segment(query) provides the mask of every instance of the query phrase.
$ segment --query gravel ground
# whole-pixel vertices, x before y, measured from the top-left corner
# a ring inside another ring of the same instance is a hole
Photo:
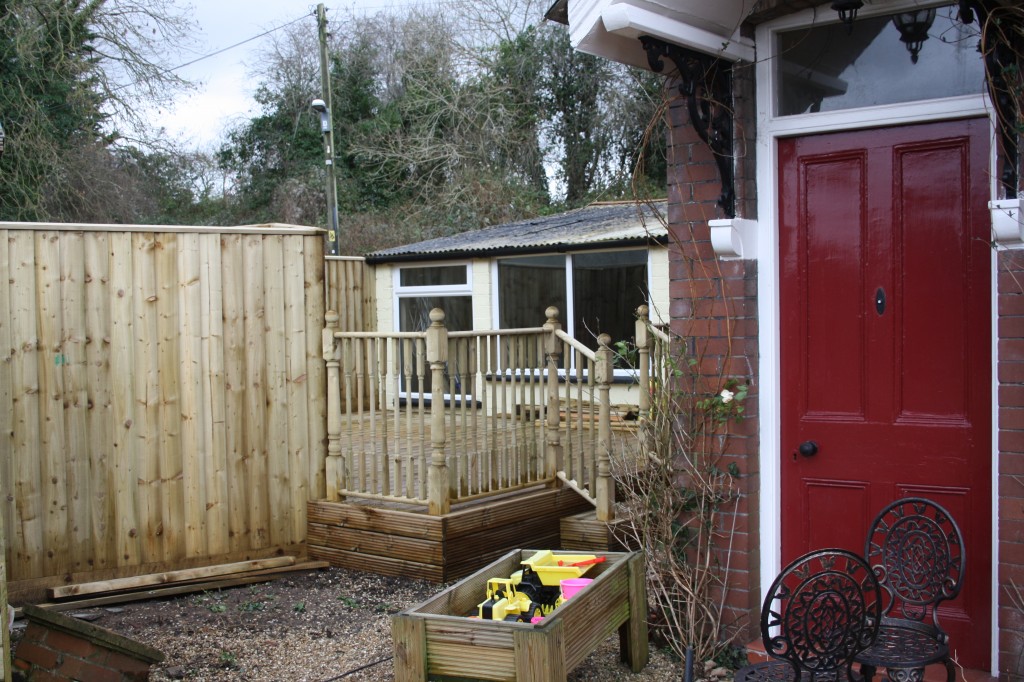
[[[390,615],[424,600],[444,588],[440,585],[339,569],[326,569],[287,576],[270,582],[167,599],[125,603],[118,606],[66,613],[85,615],[96,624],[162,650],[167,660],[153,668],[152,681],[184,680],[321,682],[393,679]],[[635,675],[619,661],[618,636],[612,636],[567,677],[576,682],[631,680],[636,682],[680,680],[682,666],[652,646],[649,666]]]

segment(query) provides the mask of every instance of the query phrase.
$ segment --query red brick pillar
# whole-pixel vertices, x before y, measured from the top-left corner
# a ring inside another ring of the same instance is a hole
[[[712,250],[708,220],[726,217],[716,203],[723,188],[713,154],[690,123],[685,100],[678,96],[670,108],[668,201],[670,242],[670,282],[672,330],[684,341],[683,353],[695,375],[688,389],[694,391],[694,400],[718,394],[729,379],[750,387],[742,420],[729,423],[727,437],[709,433],[698,447],[721,454],[719,469],[737,471],[741,496],[733,511],[720,517],[719,540],[722,566],[728,565],[723,634],[744,644],[757,635],[760,606],[758,535],[758,426],[757,269],[755,260],[720,260]],[[736,165],[737,205],[742,216],[753,217],[751,164],[742,159]],[[743,124],[745,94],[750,85],[743,70],[735,71],[737,151],[746,147],[744,130],[752,131],[755,123]],[[725,557],[726,547],[732,546],[731,555]]]
[[[1024,251],[999,251],[998,262],[998,477],[999,614],[999,672],[1010,680],[1024,680],[1024,566]]]

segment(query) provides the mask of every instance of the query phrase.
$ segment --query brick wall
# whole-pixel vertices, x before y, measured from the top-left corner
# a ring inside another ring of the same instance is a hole
[[[998,437],[999,555],[999,669],[1009,682],[1024,681],[1024,251],[1000,251],[998,259],[998,407],[999,431]]]
[[[730,424],[728,437],[710,436],[699,447],[722,454],[718,467],[724,471],[733,463],[739,468],[741,497],[734,511],[721,517],[720,538],[723,547],[726,533],[731,533],[732,557],[719,557],[728,561],[726,608],[722,620],[725,634],[744,644],[757,636],[759,612],[758,489],[757,296],[756,261],[719,260],[712,251],[708,220],[725,217],[716,204],[722,187],[712,152],[699,138],[689,120],[686,104],[672,84],[669,92],[677,97],[670,108],[669,173],[668,185],[670,245],[670,280],[672,331],[685,340],[687,356],[696,360],[697,379],[693,389],[699,396],[715,395],[729,378],[750,386],[743,421]],[[754,118],[747,126],[741,122],[752,101],[752,71],[739,71],[735,74],[738,150],[753,149]],[[737,205],[740,215],[754,216],[753,159],[745,156],[737,163]]]
[[[163,654],[153,648],[126,638],[103,628],[27,604],[22,610],[28,621],[28,626],[14,653],[15,679],[40,682],[60,681],[117,682],[149,680],[150,665],[163,660]]]

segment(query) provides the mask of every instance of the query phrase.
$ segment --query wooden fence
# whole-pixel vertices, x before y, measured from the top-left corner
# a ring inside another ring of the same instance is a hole
[[[306,536],[306,500],[325,496],[325,372],[320,347],[326,292],[322,232],[314,229],[280,226],[237,228],[194,228],[0,223],[0,485],[10,592],[72,580],[95,579],[301,550]],[[334,269],[356,273],[363,265],[346,263]],[[342,299],[347,289],[339,284],[331,294]]]

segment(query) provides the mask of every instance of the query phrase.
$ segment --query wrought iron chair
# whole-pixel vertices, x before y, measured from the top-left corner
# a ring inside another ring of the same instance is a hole
[[[939,603],[957,597],[962,585],[965,567],[965,553],[960,530],[952,516],[940,505],[927,499],[911,497],[897,500],[882,510],[871,525],[865,547],[865,556],[883,590],[884,605],[882,622],[876,642],[857,656],[862,676],[869,682],[879,668],[884,667],[891,682],[911,682],[923,680],[926,665],[942,663],[946,666],[948,682],[955,682],[956,671],[949,654],[948,636],[939,624],[937,614]]]
[[[859,680],[852,668],[854,657],[874,641],[881,618],[882,594],[872,571],[862,558],[847,550],[826,549],[808,553],[789,564],[774,581],[763,602],[760,625],[765,650],[772,660],[744,667],[735,673],[735,682],[797,682],[801,680]]]

